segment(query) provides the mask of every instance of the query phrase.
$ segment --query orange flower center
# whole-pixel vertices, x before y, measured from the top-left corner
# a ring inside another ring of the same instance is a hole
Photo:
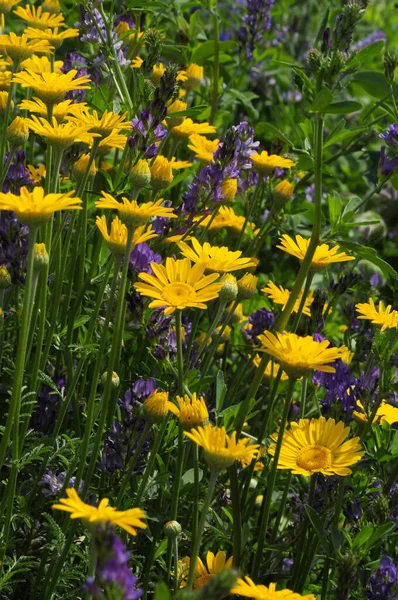
[[[299,453],[297,457],[297,465],[305,470],[314,472],[324,470],[330,468],[332,464],[332,453],[328,448],[317,445],[311,445],[303,448]]]

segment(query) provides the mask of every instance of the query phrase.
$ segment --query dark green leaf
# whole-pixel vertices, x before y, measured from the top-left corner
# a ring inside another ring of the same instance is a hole
[[[314,529],[319,541],[324,548],[327,553],[329,549],[329,544],[327,539],[323,521],[321,519],[316,511],[309,505],[305,505],[305,510],[310,521]]]
[[[385,42],[381,40],[367,46],[358,52],[349,63],[350,68],[356,66],[363,65],[370,61],[374,58],[380,56]]]
[[[371,536],[366,543],[364,548],[366,552],[370,550],[370,548],[374,547],[380,541],[396,528],[396,523],[391,521],[391,522],[378,526],[374,531]]]
[[[333,95],[331,91],[327,88],[322,88],[315,98],[312,104],[309,108],[310,112],[324,112],[324,109],[330,105],[333,101]]]
[[[288,146],[293,147],[294,145],[292,141],[281,131],[271,124],[266,122],[259,122],[255,127],[255,132],[257,136],[263,136],[267,139],[271,140],[276,137],[287,144]]]
[[[324,110],[325,113],[332,114],[349,114],[358,111],[362,109],[362,105],[358,102],[354,101],[337,101],[339,102],[334,102],[327,106]]]
[[[360,71],[362,72],[355,73],[352,78],[352,81],[356,83],[366,92],[370,95],[379,99],[383,98],[389,93],[390,89],[386,81],[383,73],[374,71]]]
[[[371,536],[374,530],[374,528],[373,527],[369,525],[365,525],[362,529],[356,536],[353,542],[352,548],[359,548],[363,546],[368,540]]]
[[[227,391],[227,387],[225,383],[224,376],[223,372],[220,369],[217,374],[216,383],[216,411],[219,412],[222,408],[224,399]]]
[[[171,594],[166,584],[162,582],[163,583],[160,583],[156,584],[155,589],[154,600],[171,600]]]
[[[214,40],[209,40],[198,46],[194,51],[191,58],[191,62],[198,64],[203,64],[203,62],[214,54]],[[220,52],[231,53],[237,46],[237,42],[228,41],[224,42],[219,42]]]
[[[370,247],[364,246],[360,244],[352,242],[344,241],[339,241],[338,243],[342,248],[353,252],[357,258],[361,258],[370,262],[377,266],[382,272],[384,276],[387,280],[391,277],[398,280],[398,274],[391,265],[382,259],[380,257],[375,249]]]

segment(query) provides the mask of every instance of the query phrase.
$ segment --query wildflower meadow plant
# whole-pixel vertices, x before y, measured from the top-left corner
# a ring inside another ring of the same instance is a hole
[[[398,256],[397,243],[398,155],[397,12],[393,0],[320,0],[316,3],[285,0],[155,0],[82,0],[0,0],[0,598],[15,600],[101,599],[106,600],[209,600],[248,598],[260,600],[398,600]]]

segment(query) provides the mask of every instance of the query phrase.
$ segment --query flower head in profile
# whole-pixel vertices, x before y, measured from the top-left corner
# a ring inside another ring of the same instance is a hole
[[[33,27],[41,29],[53,28],[62,26],[64,23],[64,17],[60,14],[53,14],[50,12],[43,11],[43,7],[37,7],[27,4],[25,8],[19,7],[14,11],[14,14],[19,17]]]
[[[188,259],[176,260],[168,256],[165,266],[155,263],[151,263],[153,275],[146,273],[138,273],[141,280],[135,284],[135,289],[142,295],[153,298],[149,305],[150,308],[163,308],[166,315],[172,314],[176,310],[181,310],[188,307],[206,309],[206,302],[217,298],[222,284],[214,282],[218,278],[218,274],[204,275],[204,265],[192,265]]]
[[[64,150],[70,147],[76,142],[81,141],[81,137],[87,130],[86,125],[81,125],[78,127],[74,124],[69,122],[63,123],[58,123],[57,119],[54,116],[52,124],[42,117],[38,118],[32,114],[31,120],[27,120],[28,127],[37,134],[45,138],[48,144],[57,149]]]
[[[325,372],[334,373],[336,369],[329,365],[342,356],[340,349],[335,347],[331,348],[329,340],[324,340],[320,342],[315,341],[311,336],[300,336],[296,334],[287,332],[281,333],[273,333],[266,331],[257,337],[262,345],[257,349],[277,358],[285,372],[291,377],[297,378],[309,373],[310,370],[314,369]]]
[[[237,440],[235,431],[229,436],[224,427],[217,427],[210,424],[190,430],[184,433],[194,442],[203,448],[205,459],[210,469],[218,471],[230,467],[236,460],[241,462],[242,466],[247,466],[252,460],[258,456],[259,444],[251,444],[249,439],[245,438]]]
[[[390,328],[394,328],[398,327],[398,311],[392,309],[391,304],[384,308],[384,304],[380,301],[376,309],[376,307],[373,299],[369,297],[368,303],[360,303],[356,304],[356,308],[359,315],[358,318],[361,319],[369,320],[383,331]]]
[[[205,166],[213,160],[213,154],[217,151],[219,143],[219,139],[209,140],[205,137],[196,133],[197,134],[192,134],[189,138],[188,148],[193,151],[197,159],[199,159],[203,166]]]
[[[390,404],[382,400],[382,401],[374,417],[373,424],[379,424],[385,421],[391,425],[398,423],[398,407]],[[364,407],[360,400],[356,401],[357,410],[353,412],[354,417],[363,422],[367,422],[368,420]]]
[[[102,139],[117,131],[119,132],[130,127],[130,123],[126,119],[126,113],[122,114],[118,114],[110,111],[104,111],[101,117],[99,117],[97,111],[93,109],[92,114],[86,105],[80,103],[73,105],[69,121],[74,123],[78,126],[83,124],[87,126],[88,133],[100,135]]]
[[[278,155],[269,155],[267,151],[262,151],[261,154],[257,153],[257,152],[251,155],[251,159],[255,168],[260,174],[265,175],[270,175],[276,168],[285,169],[289,169],[296,165],[291,159],[285,158]]]
[[[208,272],[226,273],[242,269],[246,269],[257,264],[250,258],[242,258],[242,251],[231,251],[226,247],[211,246],[208,242],[204,242],[203,247],[195,237],[191,240],[193,248],[189,247],[185,242],[179,242],[178,245],[183,255],[199,265],[203,265]]]
[[[70,191],[66,193],[55,193],[45,194],[43,187],[35,187],[31,193],[27,187],[22,187],[19,196],[9,193],[0,193],[0,210],[8,210],[13,211],[22,223],[31,227],[37,227],[49,220],[54,212],[64,210],[81,210],[80,205],[82,201],[79,198],[73,197],[74,191]]]
[[[208,420],[209,416],[207,407],[202,396],[198,397],[194,392],[191,399],[186,393],[183,397],[177,395],[176,399],[177,405],[173,405],[173,408],[170,408],[171,412],[177,417],[183,428],[190,429],[205,424]]]
[[[64,40],[74,38],[79,36],[79,30],[77,29],[70,28],[63,31],[58,31],[58,27],[45,29],[45,30],[39,28],[29,27],[23,32],[31,39],[47,40],[52,46],[56,49],[60,48]]]
[[[155,202],[148,202],[140,205],[134,200],[129,200],[125,197],[122,198],[122,203],[118,202],[115,198],[106,192],[102,192],[103,198],[96,202],[96,207],[104,209],[116,209],[127,225],[132,224],[130,225],[138,226],[146,224],[151,217],[161,217],[176,218],[176,216],[173,212],[173,208],[161,206],[163,199],[160,199]]]
[[[208,550],[206,557],[206,566],[203,562],[200,557],[197,557],[195,568],[194,589],[198,589],[206,585],[210,579],[225,569],[232,569],[233,563],[233,557],[227,558],[225,551],[219,551],[216,555],[212,552]],[[190,564],[190,556],[186,556],[181,560],[179,562],[179,569],[181,580],[180,587],[182,588],[186,587]]]
[[[316,249],[311,265],[314,270],[320,270],[328,266],[329,264],[348,261],[355,260],[355,257],[349,255],[344,252],[339,252],[340,246],[337,245],[331,248],[326,244],[320,244]],[[296,235],[295,242],[289,235],[285,234],[280,238],[281,244],[276,247],[291,255],[296,257],[301,261],[303,260],[307,252],[310,240],[304,238],[300,235]]]
[[[18,37],[15,33],[11,32],[7,34],[0,35],[0,52],[11,58],[14,63],[18,64],[29,58],[36,53],[50,53],[54,50],[47,40],[31,40],[24,34]]]
[[[89,524],[103,523],[102,524],[110,523],[115,526],[119,526],[133,536],[137,536],[137,529],[144,529],[148,526],[141,520],[145,518],[145,512],[139,508],[134,508],[124,511],[119,511],[109,505],[109,499],[103,498],[97,507],[87,504],[81,500],[78,494],[74,488],[66,489],[67,498],[61,498],[58,504],[53,505],[53,509],[60,510],[71,513],[71,519],[81,518]]]
[[[89,88],[90,78],[87,76],[76,77],[78,70],[72,69],[66,74],[57,71],[50,73],[44,72],[39,74],[32,71],[27,71],[16,74],[13,79],[14,82],[19,83],[25,88],[32,88],[40,99],[48,105],[52,105],[63,100],[65,96],[69,91],[86,89]]]
[[[266,287],[261,290],[262,292],[266,293],[269,298],[275,303],[282,306],[282,309],[284,309],[289,299],[290,295],[290,291],[286,289],[281,286],[278,286],[271,281],[269,281]],[[311,316],[310,307],[312,303],[313,299],[313,293],[314,292],[310,291],[305,300],[304,306],[302,310],[303,314],[307,316]],[[299,309],[303,293],[302,289],[298,298],[294,305],[293,312],[297,313]]]
[[[96,216],[96,224],[107,244],[110,250],[116,254],[125,254],[126,250],[126,246],[128,239],[128,232],[127,228],[118,217],[114,218],[111,224],[110,233],[108,231],[107,221],[105,216],[100,217]],[[145,225],[144,225],[134,230],[131,248],[140,243],[149,241],[157,236],[156,232],[153,229],[151,225],[145,233]]]
[[[314,419],[301,419],[297,422],[292,422],[289,429],[284,432],[278,464],[278,469],[291,470],[292,474],[311,475],[318,472],[328,476],[337,475],[344,476],[352,474],[349,467],[357,463],[363,457],[363,453],[358,436],[346,441],[351,429],[345,426],[344,422],[340,421],[336,423],[334,419],[327,419],[321,417]],[[274,457],[278,435],[278,431],[270,436],[274,442],[267,450]]]
[[[201,123],[194,123],[192,119],[189,118],[185,118],[181,125],[172,128],[171,132],[175,137],[187,139],[194,134],[209,134],[216,133],[216,128],[207,122]]]
[[[125,148],[127,141],[127,136],[119,133],[118,130],[114,130],[111,134],[100,141],[98,148],[98,155],[103,156],[115,149],[123,150]],[[94,138],[88,134],[84,139],[84,143],[88,144],[91,149],[93,141]]]
[[[204,71],[203,66],[198,65],[192,62],[185,71],[186,78],[185,82],[185,86],[189,89],[194,89],[198,87],[203,84]]]
[[[261,585],[256,585],[248,576],[243,579],[238,579],[236,584],[232,589],[230,593],[257,600],[316,600],[314,595],[310,594],[305,596],[287,589],[276,591],[276,584],[270,582],[269,586]]]
[[[240,233],[245,223],[245,216],[237,215],[231,206],[220,206],[216,216],[214,218],[210,214],[198,223],[199,227],[215,231],[224,228],[229,229],[233,232]],[[247,222],[246,227],[246,233],[248,232],[248,228],[253,224]]]
[[[53,65],[47,56],[39,56],[35,54],[29,58],[23,61],[20,66],[24,69],[40,74],[45,72],[49,73],[53,71],[60,71],[63,65],[63,61],[55,61]]]
[[[26,110],[32,113],[37,113],[40,117],[45,118],[47,117],[48,113],[47,105],[43,101],[38,98],[34,98],[31,100],[24,99],[18,106],[21,110]],[[71,106],[75,106],[71,100],[65,100],[58,103],[53,106],[53,117],[60,123],[65,120],[65,119],[70,113]]]
[[[159,390],[154,390],[147,399],[146,398],[143,404],[143,408],[145,417],[152,423],[157,423],[163,421],[168,415],[169,411],[174,408],[174,404],[169,401],[169,396],[168,392]]]

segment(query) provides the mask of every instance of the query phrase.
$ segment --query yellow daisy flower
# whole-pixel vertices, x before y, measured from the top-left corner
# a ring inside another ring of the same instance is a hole
[[[52,65],[50,61],[47,56],[38,56],[34,54],[29,58],[25,60],[20,64],[22,68],[39,74],[45,72],[49,73],[52,72]],[[63,65],[63,61],[55,61],[54,66],[54,71],[60,71]]]
[[[181,125],[172,128],[171,132],[174,136],[179,138],[186,139],[195,134],[209,134],[216,133],[216,128],[207,122],[201,123],[194,123],[192,119],[188,118],[185,118]]]
[[[38,113],[41,117],[46,118],[48,114],[48,110],[46,105],[43,101],[38,98],[34,98],[31,100],[24,99],[18,106],[21,110],[26,110],[32,113]],[[65,100],[53,106],[53,116],[57,121],[59,123],[65,120],[65,119],[70,113],[71,107],[75,106],[71,100]]]
[[[45,118],[38,118],[32,114],[31,120],[26,120],[29,128],[37,134],[43,136],[49,145],[59,150],[65,150],[75,143],[81,141],[81,137],[87,130],[87,126],[85,125],[76,126],[76,124],[69,122],[59,124],[55,116],[51,125]]]
[[[108,231],[107,221],[105,216],[100,217],[96,216],[96,224],[111,251],[117,254],[125,254],[128,236],[128,232],[127,228],[118,217],[114,218],[111,224],[110,234]],[[157,236],[151,225],[144,234],[145,225],[134,229],[132,244],[131,248],[140,243],[145,242]]]
[[[169,396],[168,392],[159,390],[155,390],[143,403],[143,409],[145,417],[152,423],[157,423],[162,421],[168,416],[168,412],[174,408],[174,404],[169,401]]]
[[[266,331],[257,337],[263,345],[257,349],[275,357],[289,376],[297,378],[306,374],[313,369],[331,373],[335,373],[335,368],[328,365],[341,357],[341,352],[339,348],[331,348],[329,340],[324,340],[320,342],[315,341],[311,336],[300,336],[296,334],[287,332],[281,333],[273,333]]]
[[[205,424],[209,418],[207,407],[202,396],[198,397],[194,392],[191,399],[186,393],[183,397],[176,396],[177,406],[174,405],[170,410],[178,419],[183,428],[189,429]]]
[[[384,421],[385,421],[391,425],[398,423],[398,407],[392,405],[382,400],[382,402],[376,413],[373,424],[379,424]],[[367,422],[368,420],[364,407],[360,400],[357,400],[356,405],[359,410],[353,412],[354,417],[363,422]]]
[[[193,151],[197,159],[201,162],[203,166],[207,166],[213,159],[213,154],[217,151],[219,143],[219,139],[209,140],[205,137],[196,133],[189,136],[189,141],[188,148]]]
[[[237,270],[246,269],[255,264],[252,259],[241,257],[242,251],[231,251],[226,247],[211,246],[208,242],[204,242],[203,247],[195,237],[191,240],[193,248],[191,248],[184,242],[179,242],[178,245],[183,255],[196,263],[204,266],[208,272],[226,273]]]
[[[276,583],[270,583],[269,586],[261,585],[256,585],[248,576],[243,579],[238,578],[236,585],[232,588],[231,593],[234,594],[257,600],[316,600],[314,595],[310,594],[304,596],[287,589],[276,591]]]
[[[161,217],[176,218],[176,216],[173,212],[173,208],[161,206],[163,199],[160,199],[155,202],[148,202],[140,205],[134,200],[129,201],[126,197],[122,197],[122,203],[119,202],[109,194],[103,191],[102,194],[103,198],[96,202],[95,206],[98,208],[109,209],[116,209],[127,224],[131,224],[137,226],[146,224],[151,217]]]
[[[290,291],[286,289],[285,290],[282,286],[278,286],[271,281],[269,281],[266,287],[261,289],[262,292],[266,293],[269,298],[275,303],[282,306],[282,309],[284,309],[289,299],[290,295]],[[310,309],[313,299],[313,291],[311,290],[306,299],[304,304],[303,313],[307,316],[311,316]],[[294,305],[293,312],[297,313],[299,308],[303,293],[302,289],[298,298]]]
[[[267,151],[262,151],[261,154],[257,153],[254,154],[250,157],[256,170],[262,175],[269,175],[273,172],[276,167],[283,169],[289,169],[296,165],[291,159],[285,158],[278,155],[269,155]]]
[[[218,297],[222,283],[214,283],[218,277],[216,273],[204,276],[205,267],[201,265],[191,266],[191,262],[187,259],[178,260],[168,257],[165,266],[151,263],[154,275],[139,272],[139,278],[143,281],[135,283],[135,289],[142,295],[154,298],[149,305],[150,308],[163,308],[166,315],[171,314],[176,310],[181,310],[188,307],[206,309],[207,307],[205,303]]]
[[[239,234],[242,229],[246,219],[242,216],[236,215],[232,207],[226,206],[220,206],[217,214],[211,221],[211,215],[209,215],[199,223],[199,227],[203,228],[207,228],[210,230],[219,230],[223,228],[232,229],[230,230]],[[254,225],[251,223],[247,223],[245,233],[248,233],[248,228]],[[199,216],[194,220],[200,220]]]
[[[331,248],[326,244],[320,244],[317,248],[313,257],[311,265],[314,270],[320,270],[333,263],[355,260],[355,257],[349,255],[344,252],[338,252],[341,247],[337,245]],[[285,252],[296,257],[301,261],[303,260],[307,252],[310,241],[310,239],[305,239],[300,235],[296,235],[295,242],[289,235],[285,234],[280,238],[281,245],[276,246]]]
[[[52,53],[53,48],[47,40],[31,40],[24,34],[18,36],[12,32],[7,35],[6,34],[0,35],[0,52],[11,58],[14,63],[18,64],[29,58],[36,53]]]
[[[219,551],[215,556],[213,552],[208,551],[206,557],[206,567],[199,556],[195,565],[195,570],[194,589],[198,589],[208,584],[209,580],[222,571],[228,569],[232,569],[233,563],[233,556],[227,559],[225,551]],[[179,562],[179,570],[182,579],[180,586],[182,588],[186,587],[190,564],[190,556],[186,556],[181,560]]]
[[[264,373],[264,377],[271,378],[275,378],[278,374],[280,369],[280,365],[276,363],[272,363],[270,360],[267,365]],[[261,357],[257,354],[253,359],[253,364],[258,368],[261,361]],[[280,380],[282,382],[286,381],[290,378],[283,370]]]
[[[232,432],[231,436],[228,435],[224,427],[217,427],[209,424],[202,427],[184,432],[191,440],[203,448],[204,452],[204,457],[210,469],[218,471],[230,467],[236,460],[241,462],[242,466],[247,466],[252,460],[258,456],[259,444],[251,444],[248,438],[236,440],[236,431]]]
[[[356,309],[359,314],[358,318],[369,320],[375,325],[381,328],[381,331],[385,331],[386,329],[398,327],[398,311],[392,310],[392,306],[388,305],[385,309],[383,302],[380,301],[377,308],[376,307],[373,299],[369,297],[368,303],[360,303],[356,304]]]
[[[198,65],[194,63],[191,63],[188,68],[184,71],[186,77],[185,86],[189,89],[194,89],[201,86],[203,82],[204,75],[204,71],[203,66]]]
[[[97,507],[87,504],[81,500],[74,488],[66,489],[67,498],[61,498],[58,504],[53,505],[52,509],[60,510],[71,513],[71,519],[75,519],[80,518],[90,524],[103,523],[111,523],[112,525],[120,527],[132,535],[136,537],[138,528],[144,529],[148,526],[142,520],[146,516],[144,511],[139,508],[134,508],[124,511],[119,511],[109,505],[109,499],[103,498]]]
[[[99,134],[103,139],[116,131],[120,131],[131,127],[129,122],[126,119],[126,113],[121,115],[107,110],[99,117],[97,112],[95,109],[91,114],[87,105],[79,104],[75,104],[71,111],[72,116],[68,119],[77,125],[82,124],[87,125],[87,131],[91,134]]]
[[[0,71],[0,91],[7,91],[9,90],[12,77],[13,76],[11,71],[4,70],[6,71]]]
[[[172,116],[176,113],[182,112],[187,110],[187,103],[178,99],[177,99],[167,106],[167,117],[169,118],[162,123],[171,128],[180,125],[184,120],[185,116]]]
[[[25,8],[19,7],[13,13],[32,26],[40,29],[55,28],[64,25],[64,18],[62,14],[53,14],[49,12],[43,12],[43,8],[41,6],[37,7],[30,5],[26,5]]]
[[[284,432],[278,464],[278,469],[291,470],[293,474],[310,475],[319,472],[327,476],[338,475],[343,476],[350,475],[351,471],[348,467],[355,464],[362,458],[363,454],[358,436],[344,442],[351,431],[342,421],[336,423],[334,419],[327,419],[321,417],[314,419],[300,419],[298,423],[292,422],[289,429]],[[270,436],[274,443],[268,449],[269,454],[275,455],[276,442],[278,438],[278,431]]]
[[[38,28],[29,27],[23,32],[31,39],[36,39],[47,40],[55,49],[59,49],[65,39],[69,39],[74,38],[79,36],[79,30],[70,28],[59,32],[57,26],[53,29],[47,29],[43,30]]]
[[[20,83],[25,88],[32,88],[38,97],[48,105],[52,105],[60,102],[69,91],[87,89],[89,88],[90,79],[87,75],[75,78],[78,70],[72,69],[66,74],[59,72],[38,74],[31,71],[22,72],[15,75],[13,79],[16,83]]]
[[[127,136],[120,134],[118,130],[114,130],[110,135],[100,141],[98,149],[98,154],[103,156],[115,149],[119,149],[124,150],[127,143]],[[88,144],[90,148],[92,147],[93,137],[92,137],[84,141]]]
[[[15,212],[19,220],[30,227],[36,227],[49,220],[54,212],[64,210],[80,210],[81,199],[75,197],[71,197],[74,192],[73,190],[63,194],[57,194],[53,193],[45,195],[43,187],[35,187],[31,193],[27,187],[22,187],[19,196],[9,193],[0,193],[0,210],[9,210]]]

